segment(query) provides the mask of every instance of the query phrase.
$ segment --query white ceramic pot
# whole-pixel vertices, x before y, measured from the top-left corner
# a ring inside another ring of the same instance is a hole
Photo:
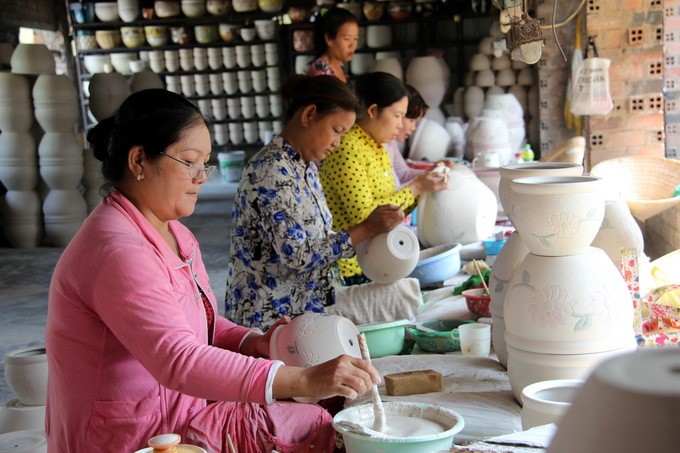
[[[424,56],[411,59],[407,67],[405,74],[405,81],[418,90],[423,99],[429,107],[438,107],[441,103],[449,85],[449,70],[444,61],[440,58],[432,56]]]
[[[512,220],[510,209],[510,198],[512,195],[511,181],[517,178],[536,176],[577,176],[583,174],[583,168],[580,164],[567,163],[529,162],[531,163],[505,165],[500,168],[501,180],[499,184],[499,190],[500,200],[506,214]]]
[[[82,156],[83,152],[83,148],[74,133],[64,132],[48,132],[43,137],[38,148],[38,153],[40,157],[40,174],[47,185],[51,189],[73,190],[77,189],[83,176],[84,169]]]
[[[680,355],[677,347],[663,349],[643,350],[613,358],[599,365],[588,378],[574,398],[570,409],[561,420],[560,425],[547,451],[551,453],[568,453],[633,452],[648,451],[667,452],[676,451],[678,447],[677,418],[680,405]]]
[[[549,380],[585,380],[595,367],[606,359],[633,351],[637,348],[633,336],[629,346],[609,351],[597,352],[586,354],[553,354],[530,352],[515,348],[507,343],[508,357],[508,363],[507,370],[511,388],[517,400],[521,402],[521,392],[527,386],[539,382]]]
[[[492,342],[497,356],[502,366],[507,367],[507,351],[505,345],[505,322],[503,312],[503,308],[508,288],[513,275],[517,267],[525,258],[529,252],[518,233],[515,230],[509,237],[499,253],[493,265],[490,276],[489,288],[491,297],[490,304],[490,310],[493,321],[492,334]]]
[[[36,150],[35,142],[32,136],[29,132],[20,132],[4,131],[0,135],[0,181],[8,190],[17,191],[24,191],[33,190],[36,186],[38,182],[38,174],[35,150]]]
[[[4,103],[0,103],[0,131],[27,132],[29,131],[33,123],[34,113],[31,102],[29,97],[29,100]]]
[[[566,380],[556,380],[540,381],[525,387],[522,391],[521,399],[522,407],[521,420],[523,429],[527,430],[534,427],[551,423],[559,424],[559,422],[570,406],[574,396],[583,384],[583,380],[564,379]]]
[[[639,257],[643,256],[644,252],[644,239],[640,228],[637,222],[631,213],[626,202],[620,199],[605,200],[605,212],[603,221],[597,234],[591,245],[604,250],[617,268],[621,268],[621,248],[630,248],[635,249]]]
[[[369,48],[376,48],[387,47],[392,44],[392,27],[389,25],[368,25],[366,28],[366,43]]]
[[[2,407],[0,407],[0,434],[22,430],[45,430],[45,405],[40,405],[30,406],[22,404],[18,399],[13,399],[8,402]]]
[[[65,247],[70,241],[79,229],[87,215],[87,204],[85,200],[78,190],[51,190],[48,194],[43,204],[43,209],[46,235],[51,241],[54,246],[61,247]]]
[[[164,84],[160,77],[152,71],[145,70],[140,72],[134,73],[130,79],[130,89],[131,93],[136,93],[136,92],[148,89],[164,89]]]
[[[19,43],[14,50],[11,57],[11,63],[12,73],[17,74],[33,75],[48,74],[54,74],[56,71],[56,62],[52,53],[45,44],[33,44]]]
[[[543,177],[517,178],[510,183],[513,191],[509,210],[513,224],[532,253],[547,256],[561,256],[578,254],[589,246],[599,230],[604,216],[604,181],[600,178],[585,176]]]
[[[633,303],[625,281],[621,274],[601,249],[590,247],[578,254],[566,256],[541,256],[529,253],[517,267],[509,284],[503,307],[503,315],[506,326],[505,340],[507,344],[526,351],[555,354],[585,354],[617,349],[627,345],[634,340],[633,326]]]
[[[403,81],[403,68],[400,62],[397,58],[392,57],[390,58],[377,59],[372,67],[370,72],[383,72],[391,74],[397,78]]]
[[[500,166],[508,163],[514,154],[511,148],[509,132],[505,120],[500,117],[501,113],[497,110],[493,114],[485,109],[480,116],[476,118],[470,125],[467,131],[466,148],[470,150],[472,155],[496,153],[499,157]]]
[[[256,11],[258,8],[258,0],[232,0],[232,4],[234,11],[238,13]]]
[[[527,104],[527,92],[525,88],[519,85],[515,84],[508,88],[507,92],[514,95],[517,99],[523,109],[526,113],[528,107]]]
[[[436,162],[445,158],[448,152],[449,146],[451,141],[451,137],[446,128],[434,121],[424,118],[419,123],[410,140],[409,159],[414,160],[426,160],[432,162]]]
[[[11,245],[18,248],[36,248],[40,243],[43,229],[41,211],[41,203],[40,198],[37,193],[31,190],[24,191],[14,190],[9,190],[1,201],[2,211],[3,216],[2,225],[5,236]]]
[[[520,149],[525,137],[524,111],[518,99],[512,94],[504,93],[506,94],[496,94],[487,96],[484,103],[484,108],[494,108],[500,110],[501,114],[507,125],[509,133],[510,146],[513,153]]]
[[[89,86],[89,108],[94,117],[99,121],[111,116],[131,93],[130,88],[126,79],[122,74],[116,73],[97,73],[92,76]]]
[[[478,117],[481,113],[484,102],[484,92],[481,88],[474,86],[469,86],[465,91],[463,98],[463,110],[468,120]]]
[[[478,179],[472,171],[457,164],[449,173],[449,181],[447,189],[437,192],[421,194],[418,205],[418,237],[424,246],[434,246],[449,243],[457,243],[466,244],[479,241],[491,235],[495,224],[497,211],[497,202],[493,192]]]
[[[275,360],[282,360],[286,365],[301,367],[311,367],[345,354],[360,358],[361,354],[357,339],[359,332],[355,324],[347,318],[341,316],[316,313],[306,313],[292,319],[290,323],[276,327],[272,334],[270,344],[270,357]]]
[[[48,367],[46,350],[44,346],[35,346],[10,351],[6,353],[4,357],[5,375],[5,380],[8,386],[17,397],[22,404],[32,406],[42,406],[46,405],[47,385]]]
[[[375,283],[390,284],[409,275],[415,268],[419,258],[420,247],[416,235],[406,225],[400,224],[388,233],[380,234],[359,244],[355,250],[359,265],[366,276]]]

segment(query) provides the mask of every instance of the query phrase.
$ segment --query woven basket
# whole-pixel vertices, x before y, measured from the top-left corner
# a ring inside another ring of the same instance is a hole
[[[552,149],[539,159],[542,162],[561,162],[576,163],[582,165],[584,157],[586,145],[585,137],[577,136],[567,140],[557,147]]]
[[[604,179],[611,188],[619,192],[627,203],[634,217],[642,222],[670,208],[680,202],[680,196],[673,197],[676,186],[680,183],[680,161],[658,157],[636,156],[631,156],[612,159],[601,162],[593,167],[590,174]]]

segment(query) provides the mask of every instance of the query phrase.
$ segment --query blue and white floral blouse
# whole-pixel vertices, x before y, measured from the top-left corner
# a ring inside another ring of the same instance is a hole
[[[316,166],[303,160],[296,151],[282,137],[278,136],[251,158],[244,169],[234,203],[232,214],[233,222],[226,294],[226,317],[240,325],[267,328],[283,315],[294,317],[305,312],[323,312],[325,306],[334,304],[335,298],[333,269],[339,259],[355,256],[349,236],[345,231],[331,232],[332,218],[326,203]]]

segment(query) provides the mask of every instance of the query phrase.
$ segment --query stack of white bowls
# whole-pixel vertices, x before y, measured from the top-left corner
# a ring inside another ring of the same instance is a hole
[[[17,349],[6,353],[4,357],[5,372],[5,382],[17,398],[9,401],[0,407],[0,434],[30,430],[36,430],[44,432],[46,396],[47,392],[47,356],[44,346]]]

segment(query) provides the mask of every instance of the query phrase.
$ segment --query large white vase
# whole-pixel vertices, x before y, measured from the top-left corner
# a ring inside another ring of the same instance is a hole
[[[524,111],[518,99],[512,94],[507,93],[503,94],[494,94],[486,96],[484,107],[497,109],[501,111],[507,125],[511,150],[513,154],[521,149],[525,136]],[[509,161],[504,163],[510,163]]]
[[[561,256],[579,253],[589,246],[599,230],[604,216],[604,181],[600,178],[585,176],[539,177],[518,178],[512,181],[511,185],[513,192],[509,210],[512,214],[512,222],[530,251],[535,254],[549,256]]]
[[[87,215],[87,205],[82,195],[76,189],[70,190],[51,190],[48,194],[43,204],[43,208],[45,223],[45,230],[48,237],[54,246],[61,247],[65,247],[77,232]]]
[[[618,199],[613,199],[605,201],[605,212],[602,224],[591,245],[600,248],[605,251],[614,264],[620,268],[621,264],[621,248],[630,248],[635,249],[639,257],[643,256],[644,252],[644,240],[640,227],[632,215],[625,201]]]
[[[473,156],[480,154],[486,154],[493,153],[497,154],[501,165],[509,164],[514,154],[511,147],[508,129],[504,119],[502,119],[500,112],[489,112],[483,111],[481,116],[476,118],[474,122],[468,127],[466,145],[471,151]]]
[[[405,72],[405,81],[418,90],[423,99],[430,108],[437,107],[440,105],[447,91],[449,82],[449,71],[445,62],[440,58],[432,56],[413,57],[410,61]]]
[[[38,174],[35,141],[30,132],[23,132],[3,131],[0,135],[0,180],[6,189],[19,191],[32,190],[36,187],[38,180]]]
[[[529,253],[517,267],[508,287],[503,308],[506,330],[505,337],[507,344],[526,351],[559,354],[581,354],[618,349],[634,341],[633,324],[633,303],[625,281],[621,274],[608,257],[601,249],[590,247],[578,254],[565,256],[541,256]]]
[[[2,200],[2,225],[4,234],[12,246],[19,248],[35,248],[40,244],[42,233],[41,201],[37,193],[32,190],[11,190],[7,192]]]
[[[500,201],[507,216],[512,220],[512,213],[510,212],[510,199],[512,195],[511,181],[517,178],[536,176],[577,176],[583,174],[583,167],[579,164],[551,162],[553,163],[535,162],[519,164],[513,164],[502,166],[499,170],[501,176],[501,180],[499,184],[499,191]]]
[[[131,93],[131,91],[127,81],[123,75],[118,73],[113,72],[111,73],[98,73],[93,75],[90,81],[89,88],[89,109],[98,122],[112,115],[117,110],[120,105]]]
[[[460,165],[456,165],[449,173],[449,181],[447,189],[437,192],[426,193],[420,196],[418,207],[418,237],[424,246],[429,247],[449,243],[457,243],[466,244],[479,241],[491,235],[495,224],[497,212],[497,202],[493,191],[480,181],[472,171]]]
[[[528,248],[524,245],[519,234],[515,231],[510,236],[502,248],[495,261],[491,270],[489,286],[490,294],[491,298],[490,303],[490,310],[493,321],[492,330],[492,341],[494,350],[501,365],[507,368],[507,350],[505,344],[505,322],[503,312],[504,301],[509,287],[510,282],[518,265],[522,262],[529,252]]]
[[[83,169],[82,146],[73,132],[47,132],[41,140],[38,149],[40,168],[40,175],[51,190],[60,189],[64,190],[73,189],[77,189],[83,175]]]

